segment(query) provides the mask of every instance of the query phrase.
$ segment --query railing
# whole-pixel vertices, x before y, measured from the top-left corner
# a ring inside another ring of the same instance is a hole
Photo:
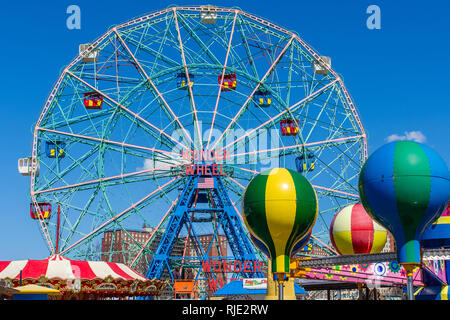
[[[395,261],[397,258],[397,253],[380,253],[378,254],[368,254],[348,255],[306,259],[295,259],[294,262],[297,269],[308,268],[313,268],[335,266],[342,265],[371,263]],[[423,251],[422,258],[424,260],[450,260],[450,249],[427,249]]]

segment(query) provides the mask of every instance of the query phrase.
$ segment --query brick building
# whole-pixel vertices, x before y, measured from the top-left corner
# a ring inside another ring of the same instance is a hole
[[[144,225],[141,231],[135,230],[111,230],[105,231],[103,235],[101,248],[102,252],[101,257],[102,261],[130,264],[153,233],[154,228],[148,227]],[[152,259],[151,254],[146,256],[142,256],[133,267],[138,273],[145,274],[149,264]],[[184,248],[184,241],[179,238],[173,249],[173,254],[177,256],[181,256]],[[154,252],[157,248],[162,236],[164,229],[155,235],[155,240],[153,241],[148,249]]]

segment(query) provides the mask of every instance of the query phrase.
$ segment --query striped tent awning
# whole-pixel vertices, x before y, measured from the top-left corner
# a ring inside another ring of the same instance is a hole
[[[149,280],[123,263],[117,263],[98,261],[81,261],[71,260],[59,255],[54,255],[44,260],[29,260],[7,261],[0,261],[0,279],[19,279],[22,270],[22,279],[36,279],[43,276],[49,279],[56,278],[65,280],[84,279],[88,280],[99,279],[104,279],[109,276],[114,279],[131,280],[139,280],[144,281]]]

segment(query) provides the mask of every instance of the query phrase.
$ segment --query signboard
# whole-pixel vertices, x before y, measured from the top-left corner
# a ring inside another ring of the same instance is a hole
[[[267,278],[255,278],[253,279],[244,279],[243,282],[243,288],[246,289],[267,289]]]

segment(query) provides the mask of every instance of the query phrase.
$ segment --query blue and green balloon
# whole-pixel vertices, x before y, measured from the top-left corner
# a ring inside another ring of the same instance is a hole
[[[365,163],[361,171],[359,179],[359,191],[362,203],[367,212],[377,221],[391,231],[397,244],[398,263],[403,264],[417,264],[421,263],[420,250],[420,241],[423,231],[442,214],[450,198],[450,177],[448,169],[443,159],[432,149],[423,144],[410,141],[396,141],[382,146],[371,155]]]

